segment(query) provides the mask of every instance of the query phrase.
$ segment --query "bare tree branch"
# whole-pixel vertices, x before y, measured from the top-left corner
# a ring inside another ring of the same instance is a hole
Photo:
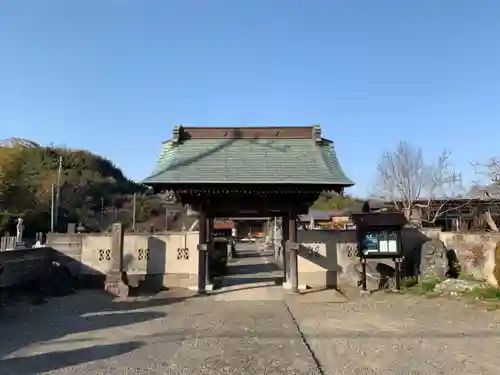
[[[498,196],[500,189],[500,158],[496,157],[492,157],[485,162],[473,162],[472,164],[477,174],[484,177],[488,180],[487,186],[482,186],[477,182],[478,189],[484,199],[491,202],[483,215],[487,224],[491,231],[498,232],[499,229],[492,217],[491,210],[493,207],[497,211],[499,210],[500,206],[497,202],[499,197]]]
[[[485,162],[476,162],[472,163],[476,171],[476,173],[485,177],[495,185],[500,187],[500,158],[496,157],[492,157]]]
[[[393,202],[396,209],[404,212],[409,220],[413,207],[414,201],[418,199],[423,189],[423,183],[425,179],[425,171],[421,149],[413,149],[407,142],[400,142],[396,150],[392,152],[385,152],[382,156],[377,168],[378,176],[376,186],[377,195],[384,200]]]
[[[459,206],[448,209],[445,208],[450,200],[463,198],[465,192],[463,187],[461,174],[455,171],[450,162],[450,151],[444,150],[435,163],[425,163],[422,150],[414,148],[409,143],[401,141],[395,151],[384,153],[377,167],[377,178],[375,187],[376,195],[384,200],[392,201],[396,209],[403,211],[410,222],[421,221],[433,223],[441,216],[450,211],[458,209],[469,204],[472,199],[468,199]],[[430,215],[426,218],[414,218],[414,208],[425,208]],[[436,201],[440,202],[437,208],[432,207],[432,214],[430,211],[431,207]]]

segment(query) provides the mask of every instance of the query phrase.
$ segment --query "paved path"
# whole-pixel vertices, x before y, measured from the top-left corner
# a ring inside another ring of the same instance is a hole
[[[423,297],[384,293],[346,303],[328,304],[299,304],[297,300],[288,302],[291,310],[313,352],[325,369],[324,374],[373,374],[396,375],[409,374],[416,375],[445,374],[455,375],[478,374],[500,374],[500,314],[471,306],[466,306],[463,301],[443,299],[430,299]]]
[[[1,318],[0,329],[3,333],[0,343],[0,374],[158,374],[319,374],[311,354],[303,343],[292,318],[284,303],[276,301],[256,301],[218,302],[212,297],[171,297],[132,302],[111,302],[105,294],[94,292],[80,292],[68,298],[54,299],[45,305],[36,307],[16,306],[4,311]]]
[[[466,306],[460,301],[421,298],[402,295],[381,294],[349,301],[331,291],[317,291],[301,296],[291,296],[268,280],[261,281],[266,285],[241,285],[234,279],[244,279],[243,269],[260,258],[239,258],[235,274],[226,280],[228,286],[216,294],[198,298],[185,291],[171,291],[152,298],[143,297],[124,302],[113,302],[103,292],[83,291],[69,297],[53,299],[41,307],[22,304],[8,306],[0,312],[0,374],[282,374],[351,374],[418,375],[447,374],[454,375],[487,374],[500,375],[500,314]],[[338,303],[325,303],[330,300]]]
[[[231,261],[228,267],[228,275],[223,279],[222,288],[216,292],[215,299],[218,301],[283,301],[284,297],[283,288],[276,282],[282,279],[283,273],[273,262],[272,252],[259,250],[259,245],[238,243],[236,246],[237,257]]]

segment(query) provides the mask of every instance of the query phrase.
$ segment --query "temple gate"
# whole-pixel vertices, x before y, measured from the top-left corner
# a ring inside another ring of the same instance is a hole
[[[199,214],[199,232],[198,293],[205,293],[208,280],[208,254],[213,244],[213,227],[215,218],[234,217],[281,217],[283,246],[289,255],[284,258],[284,282],[289,282],[293,292],[298,292],[298,271],[297,216],[306,213],[322,191],[334,191],[341,194],[344,188],[355,185],[343,172],[335,153],[333,142],[322,137],[320,126],[292,127],[195,127],[175,126],[171,140],[165,141],[153,173],[142,182],[151,187],[158,193],[163,192],[172,200],[189,206]]]

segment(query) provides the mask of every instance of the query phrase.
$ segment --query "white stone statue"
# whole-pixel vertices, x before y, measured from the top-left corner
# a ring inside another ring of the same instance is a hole
[[[24,229],[23,220],[22,218],[18,218],[17,220],[17,224],[16,229],[17,230],[16,237],[16,243],[21,244],[19,243],[23,243],[22,238],[23,240],[23,233]]]

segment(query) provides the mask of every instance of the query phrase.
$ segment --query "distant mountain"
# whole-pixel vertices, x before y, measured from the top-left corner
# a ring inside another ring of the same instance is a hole
[[[35,142],[26,139],[15,137],[11,137],[3,140],[0,140],[0,147],[12,148],[13,147],[37,148],[41,146]]]

